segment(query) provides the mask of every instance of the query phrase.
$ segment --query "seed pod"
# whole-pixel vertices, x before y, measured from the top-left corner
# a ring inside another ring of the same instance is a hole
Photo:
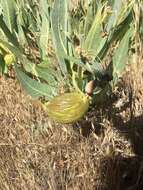
[[[5,55],[4,58],[5,64],[9,66],[9,64],[10,66],[13,62],[14,64],[15,58],[14,54],[10,53],[9,53]]]
[[[88,82],[85,87],[85,93],[90,96],[93,94],[93,91],[95,87],[95,80],[92,80]]]
[[[83,115],[87,112],[89,105],[89,98],[85,94],[77,92],[72,92],[70,93],[66,93],[62,95],[58,96],[54,98],[50,101],[48,103],[44,104],[45,109],[50,117],[56,121],[62,123],[71,123],[76,121],[83,117]]]

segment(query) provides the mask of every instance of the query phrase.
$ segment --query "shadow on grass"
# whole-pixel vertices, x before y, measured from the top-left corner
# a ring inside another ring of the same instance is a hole
[[[105,186],[104,186],[97,189],[104,190],[139,190],[143,189],[143,114],[137,117],[134,117],[132,109],[132,102],[128,102],[122,109],[122,110],[126,110],[126,108],[130,108],[130,119],[128,122],[124,122],[122,118],[115,110],[112,106],[108,105],[107,104],[105,109],[107,110],[106,113],[107,118],[112,122],[114,128],[119,132],[120,136],[123,136],[126,140],[131,142],[131,145],[133,150],[134,156],[127,157],[123,157],[121,154],[110,156],[112,157],[106,157],[102,160],[101,169],[103,176]],[[100,117],[95,123],[94,128],[91,123],[92,122],[87,121],[83,121],[85,122],[80,124],[81,128],[80,127],[81,132],[84,137],[88,137],[91,133],[91,132],[95,132],[96,135],[99,136],[104,132],[102,125],[100,125],[102,119]],[[103,168],[102,167],[103,164]]]
[[[133,118],[128,122],[124,123],[121,117],[115,118],[113,120],[113,126],[117,129],[121,136],[123,135],[126,139],[130,141],[133,149],[134,155],[134,156],[126,158],[120,155],[110,158],[108,164],[110,163],[112,167],[109,167],[110,170],[109,175],[105,175],[107,176],[107,184],[109,184],[108,189],[113,190],[115,190],[115,187],[117,187],[117,190],[139,190],[143,189],[143,115],[138,117]],[[114,173],[114,171],[116,171],[115,175],[112,179],[110,173]],[[115,182],[113,182],[113,181],[115,177]],[[104,158],[107,159],[108,161],[108,158]]]

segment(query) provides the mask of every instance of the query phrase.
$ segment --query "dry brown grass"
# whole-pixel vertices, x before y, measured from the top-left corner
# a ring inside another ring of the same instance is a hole
[[[88,120],[84,120],[75,126],[63,126],[50,122],[40,106],[24,94],[15,80],[1,78],[0,81],[0,164],[0,189],[5,190],[49,190],[47,189],[56,190],[118,190],[123,189],[127,190],[136,189],[141,190],[143,186],[142,180],[143,166],[143,153],[141,148],[143,141],[142,111],[141,92],[140,93],[141,86],[137,90],[135,82],[131,83],[133,77],[129,78],[124,81],[128,84],[126,89],[120,93],[120,99],[111,106],[111,105],[103,109],[101,108],[96,111],[96,108],[90,112]],[[130,94],[129,87],[132,83],[133,96],[134,118],[132,115],[132,122],[130,121],[131,117]],[[136,76],[136,80],[142,82],[142,72]],[[134,76],[136,70],[131,69]],[[124,105],[128,102],[127,106]]]

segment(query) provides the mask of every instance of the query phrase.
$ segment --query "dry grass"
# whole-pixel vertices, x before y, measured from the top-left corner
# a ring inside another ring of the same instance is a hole
[[[137,189],[139,190],[143,188],[142,176],[143,170],[143,155],[142,148],[143,138],[142,97],[142,72],[140,67],[140,73],[133,79],[132,75],[136,75],[135,69],[130,69],[130,77],[125,80],[127,87],[124,91],[120,89],[119,94],[118,101],[111,105],[103,109],[101,108],[96,111],[91,111],[88,116],[88,120],[85,120],[74,126],[63,126],[50,122],[40,106],[24,94],[15,80],[11,79],[0,79],[0,163],[0,189],[5,190],[45,190],[49,189],[54,190],[112,190],[130,190]],[[135,80],[139,82],[137,86]],[[133,109],[133,114],[130,113]]]

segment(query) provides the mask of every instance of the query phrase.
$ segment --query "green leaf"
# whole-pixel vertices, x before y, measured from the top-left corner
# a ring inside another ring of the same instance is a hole
[[[117,24],[117,20],[121,10],[122,1],[120,0],[114,0],[114,2],[112,6],[113,8],[112,9],[112,13],[110,17],[109,16],[109,21],[108,21],[106,29],[108,33],[109,33],[112,28]]]
[[[88,4],[87,12],[86,15],[85,19],[84,32],[84,36],[86,37],[92,24],[93,20],[93,9],[92,4]]]
[[[16,27],[16,14],[15,5],[15,1],[13,0],[1,0],[0,3],[0,4],[2,8],[3,12],[2,11],[4,21],[10,31],[10,32],[14,32],[14,30]]]
[[[48,5],[46,0],[41,0],[40,3],[40,10],[42,22],[41,24],[40,35],[39,44],[41,56],[41,59],[44,60],[46,59],[47,51],[48,47],[49,31],[49,20],[48,16],[49,18],[48,11]]]
[[[43,79],[48,82],[48,84],[56,88],[58,87],[58,84],[54,75],[53,76],[53,72],[52,69],[51,69],[47,67],[43,67],[38,65],[34,67],[36,68],[35,69],[37,73],[38,77],[39,77]]]
[[[18,47],[19,47],[19,44],[15,36],[15,34],[14,36],[8,28],[3,19],[3,17],[4,16],[0,15],[0,27],[7,38],[12,44]]]
[[[25,57],[23,54],[23,52],[21,48],[18,48],[10,43],[4,40],[3,41],[0,37],[0,43],[4,45],[8,50],[9,48],[9,52],[10,51],[17,57],[18,57],[22,62]]]
[[[55,88],[52,87],[48,85],[35,80],[31,78],[17,67],[16,63],[15,65],[15,69],[17,76],[17,77],[20,82],[22,86],[26,91],[26,92],[34,98],[36,98],[34,99],[38,98],[42,96],[45,96],[48,100],[52,99],[56,94],[55,92]]]
[[[3,75],[5,70],[5,63],[3,57],[4,56],[0,54],[0,75]]]
[[[129,47],[129,42],[131,35],[132,37],[133,31],[133,27],[131,27],[125,34],[120,42],[120,43],[114,54],[112,62],[113,68],[113,80],[114,84],[117,83],[118,78],[119,78],[124,70],[126,65],[126,61],[128,53]]]
[[[135,1],[133,0],[129,1],[131,2],[125,3],[123,0],[121,10],[119,13],[121,14],[118,14],[117,22],[118,26],[122,21],[123,23],[123,19],[124,21],[125,19],[129,14],[132,10],[135,3]]]
[[[130,11],[126,18],[123,21],[123,22],[118,25],[117,26],[117,22],[115,26],[115,27],[112,28],[108,38],[102,49],[98,55],[98,57],[102,60],[106,55],[106,54],[112,45],[114,43],[121,40],[130,27],[131,23],[132,23],[133,19],[131,11]]]
[[[90,29],[83,45],[83,49],[88,53],[95,58],[103,47],[104,43],[105,45],[106,39],[107,38],[102,38],[101,34],[102,30],[102,24],[105,19],[106,19],[107,15],[106,11],[104,14],[102,13],[103,9],[103,7],[100,7],[98,10],[94,20]]]
[[[67,13],[67,1],[65,0],[55,0],[54,3],[54,4],[51,17],[51,25],[53,41],[55,48],[55,50],[58,60],[61,70],[61,71],[65,76],[67,73],[67,68],[66,63],[63,57],[67,55],[66,46],[66,41],[67,23],[67,18],[68,20]]]
[[[17,16],[17,21],[16,19],[17,23],[17,36],[19,43],[23,46],[27,46],[28,45],[27,41],[23,28],[25,25],[24,26],[23,14],[24,8],[22,6],[22,1],[21,3],[17,2],[16,6]]]

